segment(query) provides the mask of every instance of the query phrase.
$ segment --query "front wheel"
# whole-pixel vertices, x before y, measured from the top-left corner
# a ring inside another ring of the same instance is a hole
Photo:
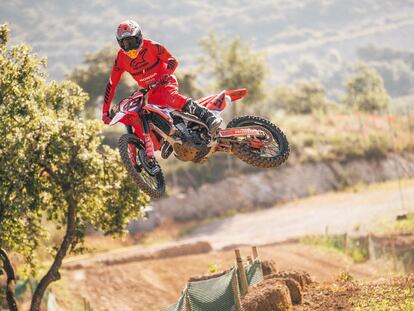
[[[145,147],[142,141],[132,134],[125,134],[120,137],[118,145],[121,158],[129,174],[134,180],[138,184],[139,188],[152,198],[158,198],[165,194],[165,182],[163,174],[160,168],[155,171],[150,168],[146,160]],[[155,162],[157,166],[159,165]]]
[[[287,139],[284,133],[276,125],[265,119],[254,116],[243,116],[231,120],[227,126],[227,128],[232,128],[243,127],[254,128],[264,131],[267,137],[259,138],[254,137],[242,138],[232,144],[232,150],[234,155],[243,161],[254,166],[262,168],[269,168],[279,166],[287,160],[290,151]]]

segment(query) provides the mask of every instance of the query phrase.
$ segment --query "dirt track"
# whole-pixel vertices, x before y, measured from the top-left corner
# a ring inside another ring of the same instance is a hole
[[[404,212],[401,208],[401,194],[396,183],[388,189],[383,188],[354,193],[350,192],[326,194],[300,200],[276,207],[251,213],[241,214],[202,226],[195,231],[183,241],[189,242],[200,241],[208,241],[215,250],[229,245],[254,244],[260,245],[284,240],[309,234],[324,234],[326,227],[332,233],[354,232],[355,227],[358,226],[361,233],[370,229],[375,221],[382,219],[394,220],[396,215]],[[411,181],[409,186],[405,186],[402,190],[402,196],[406,211],[414,212],[414,186]]]
[[[213,252],[206,254],[164,259],[152,260],[108,266],[104,265],[97,265],[89,268],[64,272],[64,277],[67,281],[73,294],[79,298],[83,296],[87,298],[94,310],[152,311],[176,302],[188,278],[197,275],[207,272],[210,265],[217,264],[223,269],[230,267],[234,262],[234,254],[232,250],[222,252]],[[319,281],[332,279],[342,271],[349,268],[352,274],[363,279],[369,279],[374,277],[376,272],[373,268],[365,265],[355,265],[343,257],[335,254],[330,254],[317,249],[299,244],[288,244],[283,245],[263,247],[259,249],[262,259],[273,259],[279,269],[290,269],[305,270],[309,272]],[[243,256],[250,255],[250,249],[241,248]]]
[[[323,195],[286,204],[283,206],[253,213],[238,215],[231,218],[212,223],[201,228],[187,241],[200,240],[210,241],[215,248],[237,244],[262,244],[305,234],[324,232],[326,225],[339,231],[353,230],[355,224],[361,225],[361,230],[369,228],[368,223],[380,217],[393,217],[400,212],[400,193],[397,186],[376,188],[359,193],[344,193]],[[188,278],[207,272],[210,265],[217,264],[224,269],[234,264],[233,250],[211,252],[206,254],[162,259],[129,262],[121,264],[106,265],[95,261],[91,258],[86,259],[91,265],[76,270],[64,271],[64,277],[77,301],[84,297],[90,302],[93,310],[138,310],[142,311],[155,310],[176,302]],[[358,279],[371,279],[378,276],[375,268],[366,264],[356,265],[341,256],[297,243],[260,247],[261,258],[274,260],[279,269],[305,270],[315,277],[316,281],[326,281],[334,279],[340,272],[347,270]],[[414,186],[411,181],[403,190],[405,205],[414,207]],[[249,250],[242,247],[242,256],[249,255]],[[105,255],[119,257],[120,253],[116,252]],[[76,309],[66,306],[66,309],[83,310],[82,308]],[[128,250],[135,253],[135,247]]]

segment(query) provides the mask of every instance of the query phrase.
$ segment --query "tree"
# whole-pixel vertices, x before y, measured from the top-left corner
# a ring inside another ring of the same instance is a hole
[[[346,94],[345,103],[350,107],[352,107],[360,111],[371,112],[377,112],[386,109],[389,104],[390,98],[384,86],[383,80],[376,70],[365,64],[359,64],[356,69],[356,74],[347,81],[346,88]]]
[[[286,112],[296,114],[308,114],[318,110],[321,111],[325,111],[330,103],[326,96],[324,88],[319,82],[309,81],[300,81],[291,86],[281,86],[277,87],[274,93],[274,97],[275,105],[284,109]]]
[[[55,250],[51,251],[52,263],[47,272],[41,278],[32,298],[31,311],[38,311],[45,291],[51,283],[60,279],[59,271],[64,257],[69,253],[79,250],[85,234],[86,226],[90,224],[108,234],[120,234],[128,220],[139,215],[141,208],[147,201],[147,197],[142,195],[120,166],[121,162],[116,152],[107,147],[103,147],[98,151],[101,142],[99,137],[100,125],[97,121],[82,121],[81,115],[88,98],[78,85],[68,81],[46,83],[43,71],[44,62],[32,54],[29,47],[22,45],[9,48],[7,44],[9,30],[6,25],[0,25],[0,138],[0,239],[0,267],[7,275],[7,297],[10,310],[18,310],[14,297],[13,286],[16,278],[8,256],[8,252],[19,253],[33,269],[37,249],[46,232],[44,228],[44,217],[65,232],[61,245],[54,245]]]
[[[203,96],[203,94],[199,87],[197,86],[196,81],[197,77],[195,73],[190,72],[186,71],[177,71],[175,74],[179,83],[179,90],[181,94],[188,96],[194,99],[197,99]]]
[[[89,53],[85,55],[84,64],[75,68],[66,78],[75,82],[82,87],[82,89],[88,93],[89,99],[86,104],[87,113],[87,117],[94,118],[96,110],[100,108],[103,102],[103,97],[116,55],[117,51],[115,48],[107,47],[103,47],[103,48],[94,53]],[[128,80],[127,75],[124,74],[118,85],[114,98],[115,101],[119,101],[129,95],[133,91],[134,87]]]
[[[208,73],[212,75],[216,82],[216,87],[220,89],[232,89],[247,88],[249,92],[248,96],[244,99],[246,103],[254,104],[259,102],[265,98],[264,87],[264,81],[266,73],[266,62],[262,53],[252,51],[252,49],[238,37],[224,44],[225,40],[218,40],[214,34],[210,33],[207,37],[203,38],[200,42],[205,54],[201,61]],[[236,105],[232,105],[233,115],[235,115]]]

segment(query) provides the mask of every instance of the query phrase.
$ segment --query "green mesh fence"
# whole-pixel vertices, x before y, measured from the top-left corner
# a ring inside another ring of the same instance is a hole
[[[235,295],[232,284],[232,280],[236,270],[234,268],[223,276],[207,280],[193,282],[189,282],[178,302],[161,311],[231,311],[236,310],[235,303]]]
[[[246,273],[248,285],[251,286],[256,284],[260,282],[264,279],[261,264],[259,258],[256,258],[253,262],[246,267]]]
[[[264,279],[260,261],[257,257],[252,263],[253,264],[248,264],[245,268],[246,275],[248,286],[250,286],[254,285],[258,283]],[[241,281],[241,279],[239,271],[237,271],[238,282],[239,286],[239,291],[242,292]]]
[[[178,302],[160,311],[236,311],[236,304],[235,297],[240,297],[240,288],[236,285],[240,285],[240,281],[236,281],[238,274],[235,267],[225,274],[219,277],[201,281],[189,282]],[[251,286],[263,280],[263,275],[260,261],[257,257],[253,263],[248,265],[245,267],[248,285]],[[232,282],[234,277],[234,284]],[[236,293],[234,292],[233,288],[235,289]]]
[[[164,311],[185,311],[185,301],[186,298],[185,289],[184,292],[182,296],[180,297],[179,301],[175,304],[171,305],[165,309],[161,310]]]
[[[234,293],[232,287],[232,279],[236,269],[232,269],[227,273],[220,277],[207,280],[188,283],[187,290],[187,295],[191,311],[226,311],[235,310],[235,304]]]

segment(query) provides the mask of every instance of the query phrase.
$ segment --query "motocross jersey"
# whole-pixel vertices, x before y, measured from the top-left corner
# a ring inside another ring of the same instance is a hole
[[[144,88],[158,81],[162,75],[166,74],[170,75],[174,72],[178,65],[178,61],[165,47],[158,43],[148,39],[144,38],[142,47],[139,50],[138,55],[135,59],[131,59],[122,49],[119,50],[107,85],[104,99],[103,112],[108,112],[112,100],[117,86],[122,75],[126,70],[136,80],[139,86]],[[178,93],[178,83],[176,88],[175,86],[172,91],[168,91],[172,88],[160,89],[159,91],[163,93],[168,92],[168,99],[172,100],[171,105],[180,108],[184,105],[187,98],[179,94]],[[171,82],[176,82],[175,77]],[[169,107],[169,103],[164,103]],[[166,96],[161,97],[165,98]]]

